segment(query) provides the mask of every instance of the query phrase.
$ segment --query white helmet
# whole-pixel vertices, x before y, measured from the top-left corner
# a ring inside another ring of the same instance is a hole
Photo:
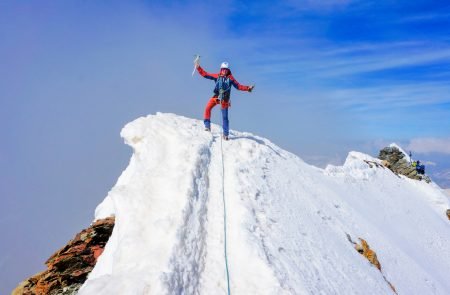
[[[227,62],[222,62],[221,67],[222,70],[224,68],[229,69],[229,63]]]

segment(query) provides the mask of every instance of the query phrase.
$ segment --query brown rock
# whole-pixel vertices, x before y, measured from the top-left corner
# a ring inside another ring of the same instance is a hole
[[[13,291],[12,295],[61,294],[65,289],[64,294],[75,294],[87,278],[88,274],[92,271],[98,258],[102,253],[105,246],[113,230],[115,220],[113,216],[95,222],[88,228],[80,232],[66,245],[56,252],[46,261],[47,269],[20,283],[18,287]]]
[[[93,252],[95,260],[97,260],[99,256],[103,253],[104,248],[103,248],[99,246],[95,246],[91,248]]]
[[[396,290],[393,284],[389,282],[387,278],[382,274],[381,269],[381,265],[376,255],[375,251],[372,250],[364,239],[360,238],[359,237],[360,243],[358,243],[354,242],[349,234],[346,234],[348,241],[353,244],[356,250],[362,255],[373,265],[380,271],[384,279],[394,293],[397,294]]]
[[[428,176],[423,177],[417,173],[416,168],[411,166],[411,164],[405,159],[405,155],[396,147],[384,147],[380,152],[378,158],[382,160],[383,165],[388,168],[394,173],[398,175],[403,175],[409,178],[417,180],[424,180],[428,183],[431,181]]]
[[[365,257],[366,257],[367,260],[381,271],[381,265],[378,260],[376,254],[373,250],[371,250],[367,242],[363,239],[359,238],[361,244],[356,243],[355,248],[356,250]]]
[[[449,220],[450,220],[450,209],[447,209],[446,214]]]

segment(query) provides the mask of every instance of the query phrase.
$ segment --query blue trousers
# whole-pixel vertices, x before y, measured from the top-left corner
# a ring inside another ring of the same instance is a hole
[[[212,108],[218,104],[221,104],[221,108],[223,123],[223,134],[226,136],[230,135],[229,134],[229,124],[228,113],[228,109],[230,105],[229,102],[223,102],[221,103],[217,101],[217,98],[213,97],[212,97],[208,103],[205,109],[204,124],[206,128],[210,129],[210,122],[211,112]]]
[[[222,108],[221,111],[222,111],[223,127],[223,134],[226,136],[230,135],[229,134],[229,125],[228,112],[228,108]]]

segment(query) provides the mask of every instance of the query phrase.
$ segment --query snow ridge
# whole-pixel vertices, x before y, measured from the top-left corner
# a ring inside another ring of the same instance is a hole
[[[450,202],[437,185],[395,176],[390,170],[370,163],[380,163],[377,159],[352,151],[343,166],[321,169],[307,164],[295,155],[281,149],[266,139],[247,133],[232,131],[230,140],[223,143],[223,160],[220,145],[221,128],[213,124],[212,133],[203,131],[202,122],[170,114],[157,113],[126,124],[121,135],[134,150],[129,165],[105,199],[96,209],[96,218],[116,215],[116,226],[103,254],[79,294],[222,294],[228,292],[224,256],[224,206],[222,196],[224,188],[227,210],[227,235],[231,294],[393,294],[384,277],[393,284],[399,294],[447,294],[450,284],[444,275],[450,268],[450,230],[445,212]],[[361,256],[347,240],[346,233],[354,240],[364,238],[376,252],[382,267],[382,274]]]
[[[224,234],[224,252],[225,264],[227,283],[227,294],[230,295],[230,284],[229,265],[228,261],[227,242],[227,215],[226,208],[225,187],[225,179],[224,159],[223,144],[223,140],[221,136],[220,144],[222,168],[222,190],[223,212]]]
[[[208,167],[211,159],[210,146],[204,147],[199,151],[201,155],[196,163],[192,185],[192,192],[188,197],[189,201],[184,210],[183,227],[179,228],[177,236],[179,236],[178,245],[175,246],[170,262],[171,268],[165,279],[167,284],[167,289],[170,294],[180,294],[184,293],[191,294],[199,294],[199,280],[204,269],[206,255],[205,251],[206,237],[206,231],[205,226],[207,213],[208,191]]]

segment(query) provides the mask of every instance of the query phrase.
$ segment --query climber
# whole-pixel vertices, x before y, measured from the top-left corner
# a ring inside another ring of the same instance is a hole
[[[425,174],[425,165],[421,165],[419,160],[417,160],[416,164],[415,168],[416,166],[416,170],[418,174],[423,174],[421,175]]]
[[[228,108],[231,106],[230,101],[231,86],[234,86],[237,90],[252,92],[254,85],[246,86],[239,84],[233,76],[229,68],[228,62],[223,62],[221,65],[220,72],[215,74],[206,72],[199,64],[199,58],[194,59],[194,65],[200,75],[207,79],[214,80],[216,84],[213,91],[213,95],[207,103],[204,113],[204,123],[206,132],[211,130],[210,121],[212,108],[221,103],[221,107],[223,122],[223,138],[228,141],[229,129]]]

